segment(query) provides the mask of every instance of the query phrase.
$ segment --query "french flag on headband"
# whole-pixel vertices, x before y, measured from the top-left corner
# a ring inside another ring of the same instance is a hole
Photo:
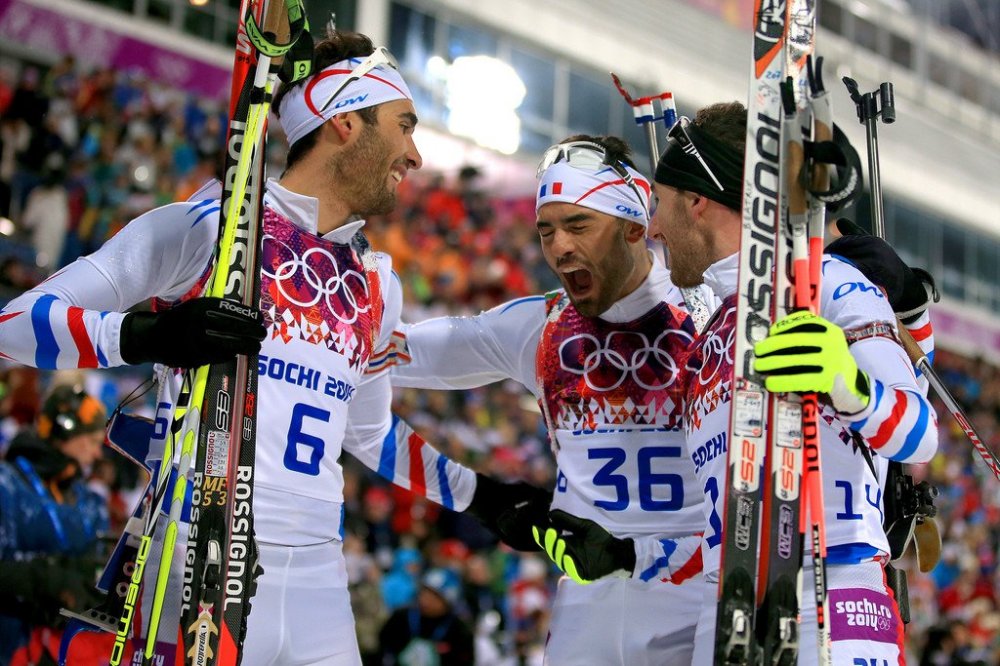
[[[551,185],[551,190],[549,190],[549,183],[543,183],[540,188],[538,196],[539,198],[543,198],[549,195],[558,195],[562,194],[563,182],[553,182]]]

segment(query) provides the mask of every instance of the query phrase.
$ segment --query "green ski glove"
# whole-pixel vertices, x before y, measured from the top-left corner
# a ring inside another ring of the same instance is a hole
[[[549,514],[551,526],[540,529],[536,525],[532,530],[535,540],[560,570],[579,584],[586,584],[617,571],[623,570],[630,574],[635,566],[634,540],[616,538],[594,521],[573,516],[561,510],[554,510]]]
[[[789,314],[771,326],[768,337],[755,345],[755,371],[765,375],[765,387],[772,392],[815,392],[827,394],[833,407],[842,414],[855,414],[866,408],[870,399],[868,376],[859,369],[850,351],[842,329],[819,316],[806,311]]]

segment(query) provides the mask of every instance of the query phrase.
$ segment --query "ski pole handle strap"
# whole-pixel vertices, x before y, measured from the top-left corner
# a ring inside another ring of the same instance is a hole
[[[286,83],[292,83],[306,78],[312,74],[314,69],[314,44],[311,34],[309,24],[301,0],[297,0],[294,8],[289,8],[289,18],[291,31],[298,34],[291,47],[285,55],[279,75],[280,79]]]
[[[285,0],[290,35],[288,42],[280,43],[275,40],[276,35],[269,31],[262,31],[252,13],[248,13],[245,24],[248,38],[256,50],[263,55],[273,58],[279,57],[286,54],[296,42],[304,30],[309,27],[305,16],[302,0]]]
[[[808,176],[812,169],[804,168],[800,177],[803,187],[819,200],[824,202],[828,210],[835,213],[845,208],[861,195],[863,190],[863,181],[860,157],[841,129],[835,124],[833,128],[833,141],[816,142],[804,141],[806,163],[830,165],[830,187],[826,190],[817,190],[810,187],[812,181]]]

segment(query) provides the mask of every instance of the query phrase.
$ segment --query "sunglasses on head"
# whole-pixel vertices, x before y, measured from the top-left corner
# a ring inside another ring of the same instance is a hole
[[[596,172],[606,167],[610,168],[618,174],[629,188],[633,190],[639,203],[650,219],[655,212],[656,206],[656,197],[651,197],[649,203],[635,182],[634,178],[622,162],[609,158],[605,148],[598,144],[587,141],[575,141],[553,145],[544,152],[536,171],[536,178],[540,178],[545,171],[554,164],[565,161],[572,166],[579,169]]]
[[[324,112],[350,83],[358,80],[368,74],[371,70],[383,66],[398,70],[399,66],[396,60],[386,47],[382,46],[377,48],[356,67],[352,71],[350,75],[330,94],[324,103],[319,109],[320,115]]]
[[[687,129],[690,124],[690,119],[685,116],[681,116],[673,126],[669,129],[667,134],[668,140],[672,139],[678,144],[685,153],[695,158],[705,171],[719,190],[724,192],[725,190],[718,178],[715,175],[694,144]]]

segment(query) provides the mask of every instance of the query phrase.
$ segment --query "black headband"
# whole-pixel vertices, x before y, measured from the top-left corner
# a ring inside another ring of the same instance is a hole
[[[722,185],[724,190],[718,188],[697,158],[685,152],[675,139],[668,139],[667,145],[658,162],[654,178],[657,183],[700,194],[735,211],[742,211],[743,154],[690,123],[686,129],[698,151]]]

